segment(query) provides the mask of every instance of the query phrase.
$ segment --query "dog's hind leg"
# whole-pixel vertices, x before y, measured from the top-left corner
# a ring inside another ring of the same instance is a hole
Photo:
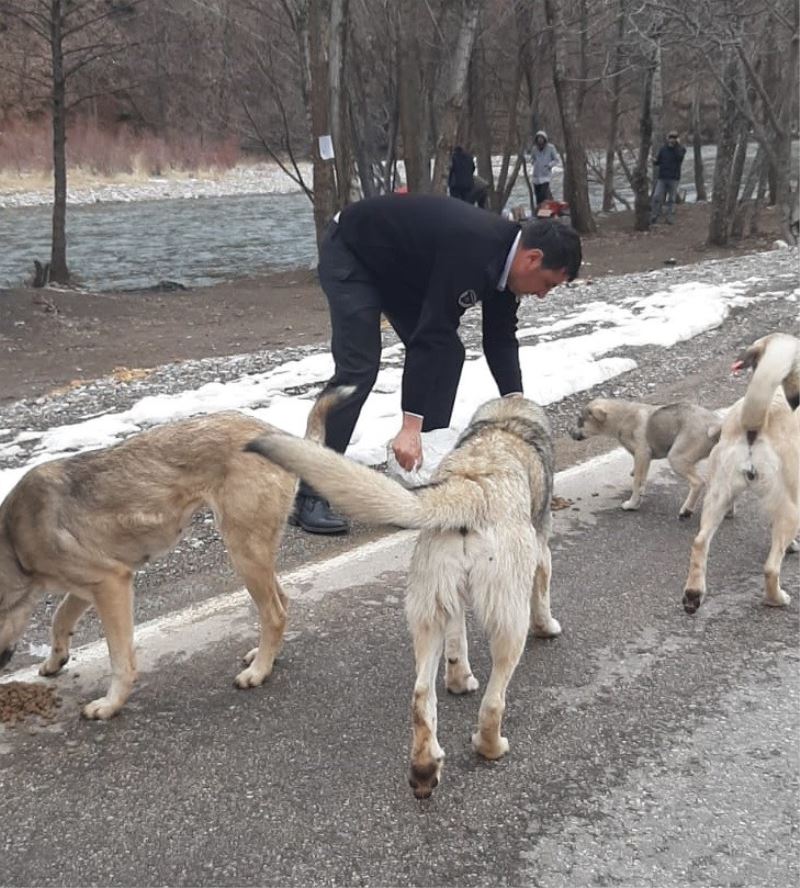
[[[690,487],[687,497],[681,507],[678,515],[679,519],[687,519],[693,514],[705,486],[705,482],[697,470],[696,463],[684,455],[678,455],[671,451],[668,455],[668,461],[674,472],[688,482]]]
[[[445,631],[443,623],[436,620],[430,622],[410,621],[416,662],[416,678],[412,702],[412,713],[413,731],[409,783],[416,797],[420,799],[428,798],[439,783],[444,757],[444,750],[440,747],[437,737],[437,709],[436,678],[444,644]]]
[[[708,554],[711,542],[725,515],[732,506],[736,494],[728,490],[724,483],[715,483],[712,467],[708,491],[702,510],[700,527],[692,545],[689,570],[683,597],[683,605],[686,612],[692,615],[698,609],[706,593],[706,575]]]
[[[537,543],[540,548],[540,558],[536,568],[532,600],[532,609],[531,630],[534,636],[541,637],[554,637],[560,635],[562,630],[558,621],[552,617],[550,609],[550,585],[552,568],[551,555],[549,545],[543,539],[541,535],[537,534]]]
[[[243,659],[248,667],[236,674],[235,683],[240,689],[258,686],[271,674],[275,660],[282,646],[287,619],[288,600],[281,588],[275,572],[274,558],[279,541],[277,533],[265,538],[252,534],[243,539],[231,532],[225,533],[225,524],[223,521],[223,534],[233,565],[242,577],[258,612],[260,626],[259,645],[248,652]]]
[[[508,739],[501,735],[502,720],[506,706],[506,690],[524,649],[527,633],[527,615],[518,614],[516,619],[508,619],[502,628],[498,627],[491,631],[490,647],[492,658],[492,671],[480,707],[478,729],[471,737],[473,748],[483,757],[492,760],[502,757],[509,749]]]
[[[106,720],[116,714],[122,707],[129,696],[136,677],[135,658],[133,646],[133,590],[132,574],[109,577],[94,588],[94,603],[104,631],[111,661],[112,679],[108,690],[104,696],[88,703],[82,711],[85,718]]]
[[[272,672],[275,660],[281,649],[287,620],[287,610],[288,600],[274,573],[265,575],[263,567],[261,575],[257,576],[243,572],[248,590],[259,612],[260,626],[259,646],[248,651],[244,658],[247,668],[238,673],[234,683],[241,688],[255,687],[261,684]]]
[[[447,690],[454,694],[462,694],[474,691],[478,688],[480,682],[474,677],[469,663],[465,619],[465,612],[462,607],[456,614],[451,615],[447,621],[445,632],[445,654],[446,660],[445,683]]]
[[[43,676],[55,676],[69,660],[70,652],[70,640],[76,625],[80,618],[91,605],[91,601],[69,593],[61,601],[54,615],[51,630],[51,649],[47,659],[39,666],[39,674]]]
[[[644,493],[651,460],[651,455],[649,450],[639,450],[634,453],[634,465],[632,491],[630,498],[621,504],[624,510],[638,510],[640,506],[641,498]]]
[[[788,496],[779,510],[776,511],[772,528],[772,541],[770,550],[764,566],[765,588],[765,604],[778,607],[788,605],[791,599],[788,593],[780,587],[780,572],[784,555],[794,539],[798,523],[798,508],[788,501]]]

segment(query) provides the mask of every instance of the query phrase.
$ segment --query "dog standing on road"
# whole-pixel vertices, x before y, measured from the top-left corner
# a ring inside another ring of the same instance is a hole
[[[658,406],[618,399],[599,399],[590,401],[579,415],[577,428],[570,433],[576,441],[595,436],[615,437],[634,458],[632,496],[621,505],[624,510],[638,510],[645,487],[651,460],[666,458],[675,473],[689,482],[689,493],[679,512],[679,518],[684,519],[692,516],[705,484],[696,467],[698,462],[707,457],[719,439],[721,422],[714,413],[696,404],[684,402]]]
[[[465,598],[469,594],[490,639],[492,671],[480,708],[478,730],[472,737],[473,747],[484,757],[497,760],[509,750],[508,740],[500,734],[507,687],[524,649],[529,626],[535,635],[549,637],[561,634],[560,624],[551,616],[549,598],[551,567],[550,547],[553,452],[549,423],[542,409],[524,398],[494,399],[479,408],[453,450],[441,462],[428,486],[409,490],[377,472],[312,443],[283,434],[272,433],[254,440],[248,447],[298,475],[339,508],[360,521],[421,529],[409,569],[406,611],[413,639],[417,672],[412,705],[413,732],[410,783],[417,798],[428,798],[439,782],[444,753],[437,740],[436,677],[443,649],[446,656],[446,688],[457,695],[478,689],[469,664],[465,624]]]
[[[780,570],[785,552],[792,547],[794,538],[800,527],[800,409],[800,340],[793,336],[776,333],[764,337],[751,344],[732,367],[735,371],[752,367],[754,373],[744,397],[734,405],[724,419],[720,441],[711,456],[707,492],[698,533],[692,545],[689,572],[683,596],[684,609],[691,614],[698,609],[706,593],[706,570],[710,543],[726,512],[745,489],[752,487],[771,519],[773,541],[764,567],[765,585],[765,605],[784,606],[790,603],[790,597],[780,586]]]
[[[24,475],[0,506],[0,668],[8,662],[41,592],[66,593],[53,618],[50,654],[38,670],[44,676],[56,675],[69,659],[70,637],[80,617],[93,604],[99,615],[109,650],[113,676],[107,693],[83,707],[85,718],[106,720],[118,712],[130,694],[136,675],[133,641],[133,574],[138,567],[175,547],[198,508],[211,506],[232,562],[243,579],[260,613],[260,644],[245,656],[247,667],[235,677],[240,688],[260,685],[270,673],[284,635],[287,601],[275,573],[276,554],[294,495],[295,477],[243,451],[245,443],[272,429],[266,423],[238,412],[223,412],[167,424],[144,432],[114,446],[41,464]],[[309,417],[306,435],[319,441],[323,437],[325,415],[343,397],[342,391],[322,392]]]

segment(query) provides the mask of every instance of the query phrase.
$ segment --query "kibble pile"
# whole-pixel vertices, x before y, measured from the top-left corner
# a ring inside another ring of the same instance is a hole
[[[54,718],[56,708],[60,705],[61,699],[57,697],[53,688],[41,683],[33,683],[14,681],[0,684],[0,723],[12,725],[19,721],[23,721],[26,717],[36,715],[46,719]]]

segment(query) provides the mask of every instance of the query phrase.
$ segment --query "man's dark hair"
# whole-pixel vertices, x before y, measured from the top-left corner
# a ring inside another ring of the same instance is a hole
[[[542,267],[547,269],[566,270],[568,280],[571,281],[578,275],[582,260],[582,250],[580,237],[572,227],[552,219],[537,219],[523,224],[520,246],[525,249],[538,249],[543,253]]]

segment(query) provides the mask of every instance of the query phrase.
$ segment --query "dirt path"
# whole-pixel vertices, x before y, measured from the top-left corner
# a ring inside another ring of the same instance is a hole
[[[296,270],[186,291],[97,293],[52,290],[0,289],[0,403],[42,396],[74,384],[116,373],[122,377],[134,371],[177,361],[252,352],[281,346],[325,342],[329,334],[327,306],[313,271]],[[646,235],[633,232],[631,214],[622,212],[600,219],[598,235],[584,239],[583,278],[648,271],[671,264],[681,265],[770,248],[779,231],[771,212],[764,213],[762,237],[745,241],[725,250],[704,248],[708,219],[707,205],[681,205],[675,226],[659,225]]]

